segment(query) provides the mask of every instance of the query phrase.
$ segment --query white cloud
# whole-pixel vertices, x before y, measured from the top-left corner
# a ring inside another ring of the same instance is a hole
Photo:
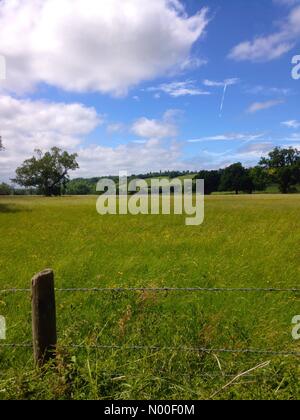
[[[271,141],[269,142],[261,142],[257,143],[245,144],[238,148],[231,149],[221,152],[213,152],[209,150],[202,150],[197,157],[192,159],[191,163],[196,163],[198,169],[200,167],[206,169],[217,169],[226,167],[232,164],[237,162],[241,162],[248,167],[256,165],[261,157],[266,154],[273,149],[274,145]]]
[[[265,134],[263,133],[252,134],[246,133],[227,133],[225,134],[217,135],[213,136],[203,137],[196,139],[191,139],[187,141],[190,143],[194,143],[221,141],[251,141],[256,140],[260,138]]]
[[[261,102],[256,102],[251,105],[250,106],[247,111],[249,113],[254,113],[258,112],[262,110],[266,110],[278,105],[279,105],[285,102],[281,100],[269,100],[271,101]]]
[[[252,166],[256,165],[261,155],[254,155],[253,153],[245,154],[235,152],[237,151],[230,150],[223,152],[212,152],[208,150],[202,150],[199,154],[191,159],[187,162],[191,168],[196,168],[199,172],[199,168],[208,170],[224,168],[232,164],[237,162],[241,162],[247,166]]]
[[[210,80],[207,79],[203,81],[203,84],[208,87],[219,87],[232,86],[239,83],[240,81],[240,79],[236,78],[232,78],[221,81],[223,82]]]
[[[252,41],[246,41],[239,44],[234,47],[229,54],[229,58],[239,61],[243,61],[246,60],[255,62],[275,60],[292,49],[298,40],[300,33],[300,7],[295,7],[290,13],[287,19],[282,22],[278,31],[266,36],[257,37]]]
[[[162,120],[149,119],[144,117],[137,120],[132,126],[131,131],[136,135],[143,138],[150,139],[155,139],[172,138],[176,137],[178,133],[177,128],[173,120],[173,113],[170,114],[168,110],[164,115]]]
[[[299,142],[300,140],[300,134],[299,132],[297,133],[290,134],[292,135],[290,137],[286,137],[285,140],[286,141],[288,141],[292,143],[295,142]]]
[[[296,129],[300,128],[300,121],[294,120],[288,120],[290,121],[286,121],[281,123],[282,125],[292,129]]]
[[[7,60],[7,80],[1,84],[4,89],[20,92],[34,88],[39,83],[45,83],[66,90],[80,92],[95,91],[117,95],[126,94],[129,88],[145,80],[151,80],[170,71],[197,64],[191,55],[191,47],[203,34],[208,23],[207,8],[203,8],[193,16],[188,16],[180,0],[154,0],[148,1],[130,0],[3,0],[0,3],[0,25],[1,29],[0,50]]]
[[[210,92],[204,90],[196,87],[195,82],[190,80],[186,80],[188,81],[176,82],[162,84],[157,87],[151,87],[146,90],[152,92],[156,92],[156,99],[159,99],[159,92],[162,92],[171,96],[172,97],[176,98],[184,96],[195,96],[210,95]]]
[[[80,169],[77,174],[84,177],[93,176],[116,175],[122,170],[127,170],[129,174],[134,174],[170,169],[185,169],[186,167],[181,160],[182,155],[179,143],[173,142],[169,143],[162,140],[148,140],[142,143],[130,143],[125,145],[121,145],[115,148],[104,147],[99,145],[79,150],[79,159]]]
[[[288,144],[285,144],[281,147],[288,148],[293,147],[291,148],[296,149],[300,151],[300,143],[296,144],[286,143]]]
[[[35,148],[46,149],[55,146],[63,148],[68,150],[73,149],[81,143],[83,136],[89,134],[102,122],[101,117],[97,113],[94,108],[88,108],[80,104],[51,103],[47,102],[15,99],[8,96],[0,96],[0,131],[5,147],[5,151],[0,153],[0,177],[7,177],[12,176],[17,166],[25,159],[31,157]]]
[[[205,65],[208,64],[208,60],[203,58],[203,59],[195,57],[188,57],[185,61],[184,60],[180,66],[180,67],[182,71],[191,70],[195,70],[195,69]]]
[[[271,142],[264,142],[260,143],[256,143],[248,144],[244,146],[238,150],[238,153],[242,155],[246,155],[249,157],[256,157],[258,158],[265,154],[269,152],[274,148],[274,144]]]
[[[139,173],[149,171],[169,169],[185,169],[186,165],[182,160],[181,144],[169,138],[177,135],[177,128],[174,119],[178,120],[182,112],[174,109],[166,111],[161,120],[141,120],[137,121],[135,127],[141,139],[127,144],[110,147],[97,144],[89,145],[85,143],[85,137],[94,131],[103,121],[94,108],[88,108],[80,104],[68,104],[16,99],[8,96],[0,96],[0,134],[3,138],[5,150],[0,153],[0,181],[7,181],[14,176],[16,168],[26,159],[32,156],[35,148],[46,150],[54,146],[60,147],[71,152],[77,152],[80,169],[70,175],[75,176],[96,176],[112,174],[117,174],[121,170],[126,170],[130,173]]]
[[[173,139],[178,135],[177,123],[183,112],[177,109],[169,109],[164,114],[161,120],[150,119],[143,117],[134,122],[130,130],[140,138],[125,144],[114,147],[105,147],[101,145],[96,145],[85,148],[80,148],[79,152],[79,159],[80,169],[78,173],[82,176],[116,174],[122,170],[126,170],[130,173],[142,173],[170,169],[186,169],[186,166],[182,160],[182,155],[181,144]]]

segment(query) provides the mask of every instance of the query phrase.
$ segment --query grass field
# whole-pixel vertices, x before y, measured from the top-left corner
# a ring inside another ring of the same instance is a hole
[[[189,293],[178,292],[162,293],[136,292],[70,293],[56,292],[59,340],[58,363],[42,373],[34,370],[31,349],[0,349],[0,399],[20,398],[79,399],[205,399],[211,397],[225,399],[300,399],[300,379],[299,357],[249,354],[211,354],[173,350],[126,350],[126,346],[192,347],[239,349],[249,348],[270,350],[299,351],[299,342],[292,340],[292,318],[300,312],[300,295],[295,293]],[[300,264],[300,195],[254,195],[250,196],[215,196],[206,198],[205,224],[197,227],[185,227],[184,216],[99,216],[95,210],[96,197],[48,198],[0,198],[0,233],[1,237],[0,260],[0,289],[29,287],[31,277],[42,269],[53,268],[56,276],[56,286],[60,288],[97,287],[252,287],[299,288]],[[31,339],[30,294],[0,294],[0,312],[7,320],[7,343],[28,343]],[[269,366],[237,380],[232,385],[220,390],[236,375],[269,360]],[[121,349],[96,350],[89,347],[94,344],[125,346]],[[68,348],[72,344],[84,345],[83,349]]]

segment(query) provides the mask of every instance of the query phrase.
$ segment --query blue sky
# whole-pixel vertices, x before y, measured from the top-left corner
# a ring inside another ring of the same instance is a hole
[[[223,167],[237,161],[251,166],[276,145],[300,147],[299,80],[292,79],[292,58],[300,53],[300,2],[296,0],[154,0],[150,2],[143,0],[89,0],[73,2],[69,0],[34,0],[10,2],[2,0],[0,6],[0,54],[6,60],[6,79],[0,81],[0,129],[6,151],[0,153],[0,178],[5,180],[12,176],[16,167],[38,147],[44,150],[54,145],[78,152],[81,169],[74,176],[93,176],[115,174],[120,170],[127,170],[132,173],[170,169],[195,170]]]

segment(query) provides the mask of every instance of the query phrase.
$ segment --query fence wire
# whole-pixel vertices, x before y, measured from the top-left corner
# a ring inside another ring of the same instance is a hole
[[[80,293],[115,292],[119,293],[132,292],[213,292],[222,292],[226,293],[229,292],[254,293],[258,292],[265,293],[300,293],[300,288],[195,288],[179,288],[163,287],[159,288],[139,287],[130,287],[126,288],[56,288],[54,292],[64,293],[62,292],[73,293]],[[21,293],[30,293],[32,289],[22,289],[15,288],[11,289],[6,289],[0,290],[0,294]]]
[[[74,349],[88,349],[111,350],[136,351],[140,350],[151,351],[163,351],[186,352],[196,353],[219,354],[250,354],[274,356],[293,356],[300,357],[300,351],[279,351],[260,349],[213,349],[197,347],[170,347],[148,346],[137,345],[133,346],[101,345],[96,345],[73,344],[69,346],[60,346],[61,348]],[[195,288],[179,288],[163,287],[159,288],[139,287],[130,287],[126,288],[56,288],[54,292],[81,293],[114,292],[118,293],[133,292],[205,292],[220,293],[218,292],[230,293],[234,292],[241,293],[300,293],[300,288]],[[32,343],[0,343],[0,348],[32,348]],[[0,290],[0,294],[21,293],[30,293],[31,289],[12,288],[8,289]]]
[[[197,378],[201,378],[212,379],[218,380],[223,378],[236,379],[246,379],[257,382],[261,379],[267,380],[271,378],[281,378],[284,376],[278,372],[266,373],[266,372],[254,374],[249,373],[241,376],[242,377],[237,378],[238,374],[228,373],[221,371],[212,371],[214,372],[200,373],[197,372]],[[4,375],[0,373],[0,381],[4,381],[6,383],[15,381],[15,378],[11,378],[9,379]],[[124,378],[124,373],[115,373],[112,378],[112,380],[122,378]],[[191,378],[191,374],[180,374],[180,377]],[[23,384],[31,381],[29,380],[24,380]],[[131,375],[126,375],[127,377]]]
[[[200,353],[215,354],[225,353],[230,354],[254,354],[258,355],[279,356],[293,356],[300,357],[300,352],[296,351],[279,351],[259,349],[228,349],[224,348],[216,349],[212,348],[192,347],[171,347],[151,346],[135,345],[131,346],[111,345],[100,345],[96,344],[92,345],[76,344],[72,344],[70,345],[59,345],[58,348],[69,349],[82,349],[89,350],[87,349],[111,350],[134,351],[142,350],[149,351],[164,351]],[[4,343],[0,344],[0,348],[31,348],[33,347],[31,343],[21,343],[17,344],[13,343]]]

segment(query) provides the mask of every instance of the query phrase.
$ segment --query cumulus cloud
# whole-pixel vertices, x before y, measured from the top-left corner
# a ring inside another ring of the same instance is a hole
[[[255,62],[275,60],[291,50],[297,42],[300,34],[300,6],[298,6],[293,8],[289,15],[281,24],[277,31],[269,35],[256,37],[253,41],[246,41],[239,44],[234,47],[229,54],[229,58],[239,61],[249,60]]]
[[[132,132],[140,137],[156,139],[160,139],[164,138],[175,137],[177,134],[177,129],[173,124],[143,117],[138,120],[133,124],[132,128]]]
[[[82,141],[83,137],[93,131],[102,121],[101,116],[99,116],[94,108],[89,108],[79,104],[52,103],[39,101],[21,100],[4,95],[0,97],[0,131],[5,147],[5,151],[0,153],[0,175],[6,178],[13,175],[15,169],[24,159],[29,158],[32,154],[34,149],[39,148],[45,150],[55,146],[70,150],[78,146]]]
[[[151,119],[144,117],[137,120],[129,127],[130,131],[140,138],[125,144],[119,145],[115,147],[110,147],[99,145],[92,145],[88,147],[81,147],[78,152],[79,158],[80,169],[78,173],[82,176],[117,174],[119,171],[126,170],[131,174],[142,173],[169,169],[172,170],[186,169],[186,164],[183,160],[182,144],[174,139],[178,133],[178,122],[184,111],[177,109],[169,109],[163,115],[161,119]]]
[[[191,47],[203,34],[208,23],[208,9],[203,8],[193,16],[188,16],[180,0],[152,0],[141,5],[141,0],[7,0],[1,0],[0,5],[0,25],[1,29],[0,52],[6,57],[7,67],[7,80],[0,85],[7,90],[20,92],[32,89],[40,83],[44,83],[70,91],[82,92],[93,91],[118,95],[125,95],[129,88],[143,81],[152,79],[175,69],[186,68],[196,62],[191,55]]]
[[[126,170],[130,174],[135,174],[169,169],[174,170],[185,169],[186,167],[182,161],[182,156],[181,145],[177,142],[172,142],[155,139],[147,140],[141,144],[132,142],[125,145],[120,145],[116,147],[106,147],[98,145],[80,149],[78,153],[79,157],[80,170],[78,171],[78,175],[86,177],[93,175],[94,176],[117,175],[119,171]]]
[[[137,173],[154,170],[169,169],[185,169],[182,159],[181,144],[173,139],[177,133],[177,127],[175,121],[181,114],[181,110],[171,109],[166,111],[161,120],[153,120],[145,118],[136,121],[133,126],[137,135],[143,139],[141,143],[132,142],[114,147],[109,147],[97,144],[93,145],[87,143],[85,137],[92,133],[103,121],[101,115],[98,115],[95,109],[76,103],[67,104],[63,103],[54,103],[13,98],[2,94],[0,98],[0,132],[6,149],[0,153],[0,179],[7,181],[14,176],[15,170],[24,160],[32,156],[34,149],[39,148],[46,151],[55,145],[71,152],[77,152],[80,169],[76,172],[75,176],[96,176],[112,174],[117,174],[121,170],[126,170],[130,173]],[[118,124],[110,127],[113,131],[122,128]]]

